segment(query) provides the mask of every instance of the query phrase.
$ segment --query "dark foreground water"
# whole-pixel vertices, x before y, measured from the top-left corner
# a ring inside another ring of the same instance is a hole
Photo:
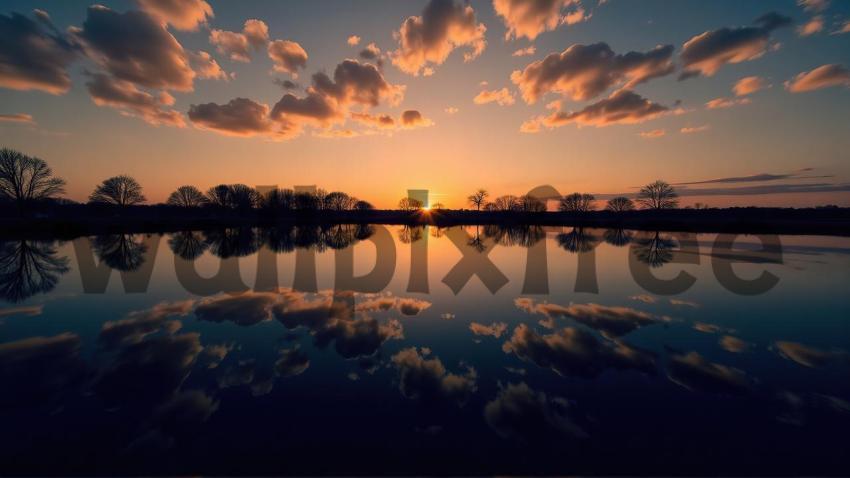
[[[729,236],[559,228],[407,228],[399,226],[336,226],[91,237],[72,241],[6,240],[0,246],[0,474],[622,474],[850,474],[850,238],[805,236]]]

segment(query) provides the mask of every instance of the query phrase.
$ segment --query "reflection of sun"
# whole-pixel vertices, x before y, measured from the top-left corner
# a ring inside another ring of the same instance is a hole
[[[429,206],[423,206],[421,209],[426,212],[430,211],[431,207]]]

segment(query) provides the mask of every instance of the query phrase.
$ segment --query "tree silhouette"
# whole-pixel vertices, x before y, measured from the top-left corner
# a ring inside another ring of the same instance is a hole
[[[582,213],[591,211],[595,209],[595,198],[593,195],[585,193],[583,194],[577,192],[563,197],[560,202],[559,206],[559,210],[565,212],[575,212]]]
[[[419,200],[407,197],[400,199],[397,207],[401,210],[409,212],[421,209],[423,207],[423,203]]]
[[[634,210],[635,208],[634,202],[630,199],[624,196],[620,196],[610,199],[607,203],[605,208],[607,211],[618,212],[625,212]]]
[[[220,184],[209,189],[206,194],[207,201],[209,205],[219,208],[228,208],[229,186],[224,184]]]
[[[444,204],[440,202],[434,203],[431,207],[432,210],[444,210],[445,208]]]
[[[490,195],[485,189],[478,189],[474,194],[470,195],[467,199],[470,205],[476,207],[476,210],[480,211],[482,206],[486,202],[486,198]]]
[[[136,180],[129,176],[125,175],[119,175],[105,180],[95,188],[88,200],[93,203],[110,204],[121,206],[127,206],[139,204],[145,202],[146,198],[142,193],[142,187]]]
[[[327,194],[324,198],[324,209],[335,211],[343,211],[352,209],[357,201],[356,199],[343,192],[336,191]]]
[[[519,200],[516,196],[510,195],[505,195],[497,198],[493,201],[492,206],[492,210],[499,211],[516,211],[520,210]]]
[[[255,208],[260,202],[260,195],[255,189],[243,184],[234,184],[229,186],[228,199],[228,207],[234,210],[245,211]]]
[[[68,257],[57,257],[56,247],[52,241],[40,241],[18,240],[12,241],[0,242],[0,298],[13,303],[22,301],[36,294],[50,292],[58,283],[59,277],[69,271]]]
[[[295,194],[293,190],[289,189],[284,189],[274,188],[266,193],[260,200],[260,207],[264,212],[275,214],[285,211],[290,211],[294,209],[295,201]]]
[[[375,209],[373,205],[372,204],[368,202],[363,200],[360,200],[355,203],[354,208],[355,210],[362,211],[366,211],[373,210]]]
[[[678,205],[678,195],[670,184],[660,180],[656,181],[641,188],[637,198],[637,203],[646,209],[660,210],[667,209],[675,209]]]
[[[199,207],[207,203],[207,199],[200,190],[198,190],[195,186],[185,185],[171,193],[166,202],[168,205],[180,207]]]
[[[654,268],[660,267],[669,262],[673,259],[673,250],[677,245],[675,240],[661,236],[660,232],[656,231],[655,233],[648,236],[643,236],[635,239],[633,249],[634,254],[639,261],[645,263]]]
[[[0,199],[4,198],[16,202],[19,212],[22,212],[29,202],[47,199],[64,192],[65,181],[60,178],[53,176],[53,172],[46,162],[38,158],[30,157],[12,149],[4,148],[0,150]]]
[[[307,192],[299,192],[295,194],[295,209],[301,211],[315,211],[321,208],[321,204],[319,198],[315,194]]]
[[[526,212],[545,212],[547,208],[545,203],[539,199],[533,196],[529,195],[523,195],[517,201],[519,210]]]
[[[115,234],[113,235],[106,235],[96,236],[93,242],[93,249],[99,260],[111,268],[120,271],[134,271],[143,265],[145,260],[144,255],[147,251],[147,246],[143,241],[141,235],[135,234]]]

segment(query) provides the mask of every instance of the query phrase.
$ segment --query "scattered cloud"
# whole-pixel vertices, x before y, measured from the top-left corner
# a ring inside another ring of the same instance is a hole
[[[544,315],[546,319],[540,323],[550,329],[555,328],[555,318],[570,319],[599,331],[604,337],[613,338],[623,336],[641,327],[665,321],[667,319],[628,307],[614,306],[607,306],[593,303],[583,304],[571,304],[567,306],[551,303],[536,303],[530,299],[524,298],[515,299],[515,306],[524,312]],[[648,296],[638,296],[642,301],[646,301]]]
[[[669,303],[674,306],[679,306],[695,308],[699,308],[701,306],[696,302],[680,299],[669,299]]]
[[[20,113],[15,113],[13,114],[0,114],[0,122],[22,123],[34,125],[35,121],[32,115],[28,114]]]
[[[78,51],[53,25],[48,14],[42,10],[33,10],[34,20],[15,12],[7,16],[0,13],[0,87],[18,90],[36,90],[58,95],[66,93],[71,88],[71,83],[68,68],[77,56]]]
[[[175,110],[167,108],[173,105],[175,99],[165,91],[156,96],[139,89],[134,83],[118,79],[100,73],[90,74],[90,79],[86,84],[89,93],[94,103],[99,106],[107,106],[117,109],[126,116],[137,117],[152,125],[163,125],[177,127],[185,127],[185,122],[182,114]]]
[[[141,9],[155,17],[179,30],[193,31],[197,30],[200,25],[206,24],[207,20],[214,16],[212,7],[204,0],[136,0]]]
[[[425,127],[430,126],[434,123],[432,121],[424,117],[419,111],[415,110],[407,110],[402,113],[401,119],[401,123],[404,128],[410,129],[420,127]]]
[[[474,103],[480,105],[494,102],[501,106],[513,105],[515,102],[514,94],[506,88],[503,88],[499,90],[486,90],[482,91],[472,99]]]
[[[576,44],[559,53],[548,54],[543,60],[534,61],[523,69],[514,71],[511,75],[512,82],[519,88],[526,103],[532,104],[548,93],[558,93],[579,101],[591,99],[616,86],[628,89],[652,79],[670,74],[675,70],[672,61],[673,45],[659,46],[646,52],[629,52],[623,55],[615,54],[605,42],[588,45]]]
[[[705,105],[707,109],[724,109],[729,108],[734,106],[745,105],[751,104],[752,101],[748,98],[721,98],[723,97],[709,100]]]
[[[251,50],[258,50],[264,48],[269,42],[268,26],[262,20],[254,19],[249,19],[244,24],[242,32],[235,32],[217,29],[210,30],[209,42],[216,47],[219,53],[228,56],[231,60],[241,62],[250,62],[251,58]]]
[[[743,371],[716,363],[710,362],[698,353],[693,351],[686,354],[672,354],[667,367],[668,377],[671,381],[693,392],[715,393],[729,395],[741,394],[751,391],[753,387],[751,379]]]
[[[820,32],[824,30],[824,20],[822,16],[818,15],[813,17],[806,22],[802,25],[798,27],[797,31],[799,35],[803,37],[812,35]]]
[[[356,35],[352,35],[347,38],[347,44],[350,46],[358,46],[361,40],[361,37]]]
[[[733,91],[737,97],[744,96],[752,94],[760,90],[770,87],[770,86],[764,79],[757,76],[748,76],[737,81],[733,87]]]
[[[208,53],[204,51],[199,51],[196,53],[190,51],[186,51],[192,68],[196,73],[198,78],[205,79],[223,80],[227,81],[230,77],[220,66],[216,60]]]
[[[617,90],[609,97],[592,104],[577,112],[554,111],[547,116],[539,116],[525,122],[519,129],[523,132],[533,133],[539,131],[542,126],[550,129],[560,127],[570,123],[575,123],[580,126],[606,127],[611,125],[626,124],[637,124],[657,118],[670,112],[669,108],[660,104],[652,102],[629,90]]]
[[[569,416],[568,401],[560,397],[549,398],[544,392],[536,392],[523,382],[500,387],[497,397],[484,406],[484,416],[488,425],[502,438],[535,443],[540,442],[549,443],[563,437],[581,438],[587,435]]]
[[[850,70],[838,64],[827,64],[818,67],[810,71],[803,72],[799,74],[791,80],[785,82],[785,86],[788,91],[795,93],[806,92],[836,86],[850,87]]]
[[[273,67],[274,71],[282,73],[288,73],[297,78],[298,68],[303,69],[307,66],[308,54],[297,42],[286,40],[276,40],[269,43],[267,48],[267,52],[274,65]]]
[[[482,324],[477,322],[470,322],[469,328],[472,333],[478,336],[491,336],[495,338],[501,337],[507,330],[507,324],[502,322],[494,322],[489,325]]]
[[[780,355],[784,358],[792,361],[809,368],[816,368],[824,366],[841,359],[847,359],[847,353],[839,350],[823,350],[810,346],[795,342],[785,341],[777,341],[774,345]]]
[[[674,183],[674,185],[693,185],[723,183],[738,183],[761,182],[782,180],[789,179],[801,179],[824,178],[833,177],[829,175],[823,176],[807,176],[802,174],[812,171],[810,167],[805,169],[785,174],[776,174],[764,173],[745,176],[727,177],[707,180],[688,182]]]
[[[5,308],[0,309],[0,318],[15,316],[19,315],[22,316],[32,317],[37,316],[42,314],[44,306],[40,304],[41,305],[24,306]]]
[[[665,136],[667,131],[663,129],[656,129],[638,133],[641,137],[649,139],[653,139]]]
[[[724,335],[719,342],[720,346],[725,350],[731,353],[741,353],[747,351],[751,345],[747,342],[739,338],[729,335]]]
[[[797,4],[802,7],[805,11],[812,12],[821,12],[825,10],[830,4],[830,0],[797,0]]]
[[[706,131],[710,129],[710,125],[702,125],[700,126],[688,127],[684,127],[680,129],[680,133],[685,134],[693,134],[702,132]]]
[[[363,59],[372,61],[380,58],[381,54],[381,49],[374,43],[369,43],[364,49],[360,51],[359,56]]]
[[[476,381],[477,375],[474,368],[462,365],[465,369],[464,374],[449,373],[438,357],[427,358],[430,354],[430,350],[410,347],[402,350],[391,357],[391,362],[398,372],[400,392],[407,398],[421,400],[425,402],[443,401],[448,400],[460,405],[465,404],[469,398],[477,389]]]
[[[209,103],[189,106],[188,116],[194,125],[200,128],[217,132],[224,135],[240,137],[265,136],[283,139],[287,137],[286,131],[277,129],[275,124],[269,118],[269,106],[244,98],[236,98],[224,104]]]
[[[450,115],[453,115],[459,112],[459,109],[455,107],[448,107],[444,109],[444,112]]]
[[[407,18],[395,34],[400,46],[392,54],[392,63],[407,74],[417,75],[426,67],[432,67],[444,63],[452,51],[458,48],[467,47],[468,51],[464,52],[464,61],[471,61],[480,55],[486,47],[485,32],[487,27],[482,23],[477,23],[475,11],[470,5],[459,4],[452,0],[430,0],[420,16],[412,16]]]
[[[507,29],[505,39],[525,37],[532,41],[541,33],[554,30],[559,26],[564,24],[571,25],[584,21],[590,18],[583,8],[580,0],[493,0],[493,6],[496,12],[502,19]]]
[[[512,54],[512,56],[516,57],[531,56],[535,54],[536,52],[536,47],[532,45],[528,47],[515,50]]]
[[[770,34],[776,29],[791,24],[791,19],[775,13],[768,13],[756,19],[754,26],[734,27],[727,27],[702,33],[691,38],[683,44],[682,51],[680,56],[683,64],[683,71],[679,79],[684,79],[695,76],[713,76],[723,65],[739,63],[756,59],[764,55],[769,46]]]
[[[415,316],[432,306],[431,302],[420,299],[389,296],[377,296],[368,298],[356,305],[356,310],[366,312],[375,312],[395,310],[406,316]]]

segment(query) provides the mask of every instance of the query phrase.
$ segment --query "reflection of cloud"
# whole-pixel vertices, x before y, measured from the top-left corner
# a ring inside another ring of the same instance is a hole
[[[611,338],[623,336],[643,326],[654,324],[665,319],[633,308],[618,306],[606,306],[593,303],[583,304],[572,304],[565,306],[552,303],[535,303],[530,299],[523,298],[515,300],[515,305],[520,309],[528,313],[543,314],[548,320],[543,323],[548,328],[554,328],[554,318],[568,318],[599,331],[606,337]]]
[[[275,372],[278,376],[285,377],[289,377],[299,375],[305,371],[310,366],[310,360],[298,347],[291,349],[283,349],[279,351],[279,357],[275,364]]]
[[[503,20],[507,28],[506,39],[525,37],[532,41],[542,32],[555,30],[559,25],[566,24],[572,25],[591,18],[582,7],[580,0],[493,0],[493,6],[496,12]]]
[[[430,0],[423,11],[422,15],[408,17],[402,24],[397,34],[399,48],[392,53],[392,63],[406,73],[415,75],[432,65],[441,65],[454,49],[466,46],[471,50],[464,54],[464,61],[470,61],[480,55],[486,47],[485,32],[487,27],[482,23],[476,23],[475,10],[469,5],[457,4],[452,0]]]
[[[774,13],[769,13],[758,18],[755,22],[756,26],[734,27],[727,27],[702,33],[693,37],[684,43],[681,54],[683,69],[680,79],[701,75],[712,76],[725,64],[729,63],[733,64],[756,59],[762,56],[767,50],[771,32],[777,28],[791,24],[791,19]]]
[[[657,302],[656,298],[650,295],[644,294],[640,294],[638,295],[634,295],[629,297],[630,299],[650,304]]]
[[[5,387],[0,397],[0,404],[4,406],[28,406],[52,401],[59,395],[70,391],[72,387],[82,379],[85,373],[85,365],[79,355],[81,342],[78,334],[64,333],[50,337],[33,337],[0,344],[0,382]]]
[[[608,368],[623,370],[633,369],[651,374],[655,374],[655,358],[648,352],[637,349],[620,342],[601,341],[592,334],[581,329],[568,327],[549,335],[539,335],[525,324],[521,324],[514,329],[512,337],[502,345],[505,353],[514,353],[522,360],[532,362],[541,367],[550,369],[563,376],[576,376],[586,378],[594,378]]]
[[[43,305],[24,306],[18,307],[4,308],[0,309],[0,318],[13,316],[20,315],[30,317],[37,316],[42,314],[44,306]]]
[[[548,93],[559,93],[578,101],[589,100],[601,94],[613,86],[621,86],[625,91],[651,79],[669,74],[675,69],[671,60],[673,49],[672,45],[660,46],[643,53],[634,51],[623,54],[615,54],[607,44],[602,42],[590,45],[575,44],[560,53],[552,53],[542,60],[532,62],[521,71],[517,70],[512,73],[511,78],[521,91],[523,99],[529,104],[534,103]]]
[[[219,402],[198,389],[180,392],[156,409],[153,418],[159,428],[167,434],[176,434],[186,429],[206,422],[209,418],[219,407]]]
[[[476,383],[477,375],[474,368],[466,365],[466,372],[461,375],[449,372],[445,368],[439,358],[425,358],[430,352],[423,348],[421,353],[414,347],[404,349],[392,356],[391,361],[398,371],[401,393],[407,398],[418,399],[428,402],[446,400],[453,401],[462,406],[477,388]]]
[[[507,324],[500,322],[495,322],[489,325],[486,325],[475,322],[470,322],[469,328],[475,335],[484,336],[491,336],[495,338],[498,338],[507,331]]]
[[[147,336],[161,330],[165,330],[170,333],[175,333],[180,329],[182,324],[178,321],[166,321],[167,317],[178,316],[185,316],[191,311],[194,301],[190,300],[169,303],[165,302],[156,305],[152,308],[144,311],[131,312],[126,319],[115,321],[107,321],[102,325],[98,340],[107,348],[113,348],[124,345],[139,343]]]
[[[724,335],[719,342],[722,348],[727,351],[733,353],[740,353],[748,350],[750,346],[748,342],[736,337],[728,335]]]
[[[583,437],[587,435],[567,415],[567,401],[559,397],[548,398],[545,393],[532,390],[523,381],[518,384],[510,384],[500,389],[498,396],[484,406],[484,416],[489,426],[502,438],[511,438],[526,442],[545,442],[565,436],[572,437]]]
[[[415,316],[432,305],[430,301],[412,298],[405,298],[389,296],[377,296],[369,298],[356,304],[356,311],[373,312],[396,310],[407,316]]]
[[[751,381],[743,371],[708,361],[696,352],[690,352],[686,354],[672,354],[668,366],[668,376],[670,380],[691,391],[727,394],[738,394],[750,391],[752,387]]]
[[[696,302],[679,299],[669,299],[669,303],[672,305],[677,306],[683,306],[687,307],[698,308],[700,305]]]
[[[716,333],[722,330],[719,326],[712,324],[701,322],[696,322],[693,326],[694,329],[700,332],[707,333]]]
[[[796,342],[782,341],[777,341],[775,344],[779,354],[784,358],[795,362],[801,365],[812,368],[822,367],[836,360],[848,357],[845,351],[833,350],[823,350],[801,344]]]
[[[198,358],[198,362],[209,369],[216,369],[232,350],[233,346],[229,344],[209,344],[205,346]]]
[[[271,319],[271,309],[278,299],[277,295],[273,293],[254,292],[250,291],[239,295],[223,295],[203,300],[195,309],[196,316],[201,320],[215,322],[229,321],[242,326],[250,326]]]

